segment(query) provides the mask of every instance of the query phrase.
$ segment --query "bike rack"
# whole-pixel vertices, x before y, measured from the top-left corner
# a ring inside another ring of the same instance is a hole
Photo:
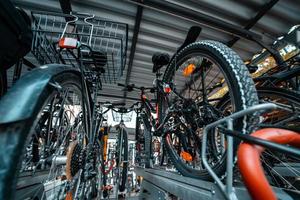
[[[231,115],[221,119],[208,125],[204,128],[203,135],[202,143],[201,156],[203,163],[206,168],[211,176],[214,180],[226,198],[227,199],[234,200],[238,199],[233,189],[232,182],[233,184],[233,177],[232,179],[233,173],[233,140],[232,136],[227,135],[227,150],[226,173],[226,185],[222,183],[221,179],[218,177],[208,163],[206,156],[206,152],[207,136],[209,134],[209,130],[225,124],[227,125],[227,129],[232,130],[233,130],[233,121],[238,118],[240,118],[246,115],[254,113],[259,111],[263,111],[270,110],[278,108],[278,106],[272,103],[264,103],[266,104],[261,104],[253,106],[249,108],[235,113]]]
[[[251,198],[246,188],[242,185],[233,187],[233,140],[232,136],[227,135],[223,133],[227,138],[227,150],[226,173],[225,184],[221,180],[209,165],[206,156],[206,149],[207,137],[211,130],[221,125],[226,125],[228,130],[233,130],[233,121],[244,116],[257,112],[262,112],[279,108],[284,109],[272,103],[265,103],[250,107],[244,110],[235,113],[210,124],[204,128],[201,153],[201,158],[204,164],[214,181],[212,182],[182,176],[177,173],[174,173],[158,169],[146,169],[138,167],[135,170],[138,175],[144,177],[142,184],[139,199],[166,199],[171,195],[187,200],[200,199],[225,199],[232,200],[241,199],[246,200]],[[292,200],[294,199],[281,189],[272,186],[273,191],[275,192],[278,199]]]

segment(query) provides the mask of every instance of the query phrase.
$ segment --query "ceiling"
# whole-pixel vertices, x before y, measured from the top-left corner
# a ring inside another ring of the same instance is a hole
[[[183,41],[189,28],[194,25],[200,25],[203,29],[198,40],[207,39],[217,40],[231,46],[241,56],[243,60],[248,60],[256,53],[261,52],[261,47],[251,41],[237,37],[228,31],[225,32],[210,21],[204,20],[200,16],[212,17],[220,20],[224,23],[230,23],[236,28],[241,29],[250,30],[263,36],[263,40],[267,43],[271,43],[274,39],[288,31],[290,27],[296,24],[300,24],[300,5],[298,1],[292,0],[225,0],[221,1],[215,0],[146,0],[142,1],[136,0],[71,0],[74,11],[92,13],[100,17],[128,24],[129,29],[128,38],[127,61],[123,74],[118,82],[125,84],[133,83],[138,86],[151,86],[154,78],[154,74],[152,74],[152,63],[151,58],[153,53],[158,51],[173,54]],[[117,101],[124,100],[129,105],[139,98],[137,91],[128,93],[115,84],[103,84],[103,89],[101,92],[101,101]],[[61,12],[58,0],[13,0],[17,5],[27,10],[37,10],[54,11]]]

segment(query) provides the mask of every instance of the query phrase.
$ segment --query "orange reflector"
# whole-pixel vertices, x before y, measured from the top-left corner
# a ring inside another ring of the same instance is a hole
[[[65,200],[72,200],[73,199],[72,196],[72,192],[67,192],[67,194]]]
[[[193,160],[192,156],[190,155],[192,154],[187,153],[189,152],[183,151],[180,153],[180,155],[184,160],[189,162]]]
[[[189,64],[188,66],[184,68],[183,73],[184,76],[188,76],[192,74],[196,68],[197,67],[193,64]]]
[[[76,49],[79,45],[79,43],[77,39],[73,38],[61,38],[59,41],[59,47],[63,48],[72,49]]]
[[[104,142],[103,147],[103,156],[105,161],[106,161],[107,155],[107,147],[108,135],[104,135],[103,138],[103,144]]]

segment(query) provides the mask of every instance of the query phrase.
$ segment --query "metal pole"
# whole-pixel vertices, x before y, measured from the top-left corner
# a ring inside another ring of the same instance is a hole
[[[227,135],[227,161],[226,170],[227,174],[226,179],[226,192],[229,199],[233,200],[238,199],[233,191],[232,182],[233,184],[233,140],[232,136]],[[229,118],[227,121],[227,127],[229,130],[233,130],[233,119]]]

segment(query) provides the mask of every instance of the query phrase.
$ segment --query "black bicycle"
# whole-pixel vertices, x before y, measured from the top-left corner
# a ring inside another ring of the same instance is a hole
[[[108,159],[108,140],[109,130],[108,126],[104,126],[100,136],[101,140],[102,152],[103,159],[102,160],[102,169],[103,197],[106,198],[109,194],[107,188],[107,173],[115,171],[116,172],[113,176],[116,182],[116,195],[120,193],[124,193],[126,188],[127,177],[128,167],[128,136],[124,122],[123,115],[127,113],[132,112],[132,107],[128,108],[124,108],[125,103],[110,103],[106,102],[103,106],[107,107],[105,111],[102,112],[102,115],[110,110],[113,112],[113,116],[117,115],[115,121],[119,121],[119,123],[116,127],[117,133],[115,154],[109,164]],[[114,170],[114,164],[116,169]]]
[[[101,39],[110,41],[110,38],[95,34],[97,29],[107,27],[102,25],[103,21],[93,15],[85,14],[68,15],[53,13],[32,13],[34,22],[34,47],[39,50],[35,53],[41,53],[40,58],[47,62],[46,58],[50,57],[58,62],[64,64],[50,64],[42,66],[23,76],[1,100],[0,105],[0,138],[1,147],[0,158],[1,162],[0,169],[0,199],[10,199],[17,195],[19,199],[28,198],[44,198],[45,196],[57,199],[69,198],[74,199],[91,199],[96,197],[101,187],[97,181],[100,171],[99,163],[101,158],[100,151],[101,147],[97,141],[97,135],[100,122],[97,110],[98,96],[104,72],[110,67],[108,63],[114,63],[114,69],[122,69],[124,64],[120,61],[126,56],[126,47],[112,49],[120,52],[121,59],[110,57],[112,52],[101,48]],[[123,38],[127,38],[127,24],[118,24],[124,29],[122,38],[114,38],[111,40],[127,43]],[[58,31],[46,29],[56,27],[58,21],[62,24],[63,30]],[[30,187],[36,187],[30,194],[23,191]],[[80,32],[79,30],[89,31],[86,33]],[[50,35],[57,35],[54,37],[47,37]],[[53,22],[53,26],[48,25]],[[111,24],[116,22],[107,22]],[[17,190],[17,194],[13,191]]]

